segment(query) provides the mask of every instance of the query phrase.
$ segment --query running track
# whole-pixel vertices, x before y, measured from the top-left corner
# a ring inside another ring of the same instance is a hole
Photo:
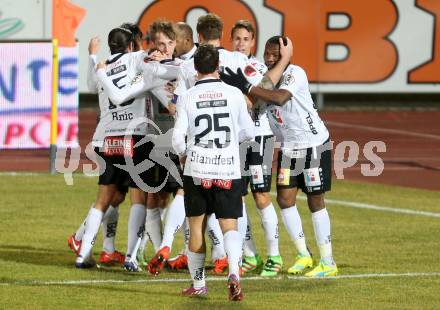
[[[328,127],[335,147],[343,141],[355,141],[360,147],[359,159],[355,165],[343,171],[345,179],[366,182],[396,185],[440,191],[440,111],[413,111],[349,112],[322,112],[321,115]],[[7,150],[0,150],[0,172],[10,171],[23,172],[45,172],[49,170],[48,150],[29,151]],[[386,153],[377,153],[384,163],[384,170],[381,175],[372,177],[363,176],[361,172],[361,165],[370,163],[363,154],[364,145],[370,141],[383,141],[386,145]],[[80,111],[79,137],[82,150],[91,139],[96,122],[96,111]],[[88,162],[83,153],[81,162]]]

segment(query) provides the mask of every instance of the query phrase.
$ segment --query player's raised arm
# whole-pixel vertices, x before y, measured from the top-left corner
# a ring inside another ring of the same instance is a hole
[[[271,69],[266,72],[265,76],[271,80],[274,85],[278,84],[286,68],[289,64],[293,53],[293,46],[291,40],[287,37],[279,37],[278,39],[279,47],[280,59]],[[258,85],[267,89],[273,89],[271,88],[266,88],[265,85]]]
[[[97,58],[96,56],[99,50],[100,45],[100,41],[99,37],[94,37],[90,40],[88,48],[89,54],[88,68],[87,75],[87,82],[88,90],[92,93],[96,94],[98,91],[98,80],[96,74],[95,68],[97,64]]]
[[[116,105],[120,105],[128,100],[129,100],[138,96],[142,93],[148,90],[148,84],[146,88],[143,83],[137,83],[129,87],[125,87],[119,88],[106,73],[105,69],[106,65],[102,62],[97,65],[97,69],[96,73],[97,77],[105,92],[108,96],[112,103]],[[149,86],[150,88],[153,86]]]

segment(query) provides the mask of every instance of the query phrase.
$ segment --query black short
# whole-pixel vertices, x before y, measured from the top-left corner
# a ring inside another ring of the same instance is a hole
[[[236,219],[243,216],[241,188],[241,179],[232,180],[232,186],[228,190],[219,188],[214,186],[210,189],[206,189],[201,186],[194,183],[198,179],[194,179],[190,176],[184,176],[183,184],[185,193],[184,197],[186,216],[189,217],[215,213],[217,218],[232,219]]]
[[[248,189],[250,181],[250,176],[242,176],[241,179],[241,188],[242,196],[246,196],[248,193]]]
[[[272,170],[273,151],[274,141],[274,137],[271,135],[267,135],[265,136],[256,136],[255,139],[256,145],[254,148],[250,147],[248,148],[247,159],[247,166],[250,171],[250,185],[252,193],[259,192],[271,192]]]
[[[128,187],[139,188],[145,190],[145,185],[148,180],[150,173],[150,169],[143,171],[136,171],[139,164],[147,157],[144,155],[149,153],[152,145],[149,141],[133,148],[133,154],[132,158],[128,159],[121,155],[117,156],[116,155],[110,156],[105,155],[103,149],[95,148],[95,152],[105,161],[106,167],[100,173],[98,184],[103,185],[108,185],[113,184],[120,185],[127,184],[127,178],[128,180]],[[133,145],[139,142],[144,136],[133,136]],[[131,174],[127,171],[116,166],[117,165],[124,166],[129,169],[131,169]]]
[[[179,184],[179,180],[174,177],[170,170],[176,168],[180,177],[180,183],[183,178],[183,172],[180,166],[179,158],[176,154],[168,153],[164,155],[170,158],[171,163],[168,165],[174,165],[171,167],[165,167],[160,164],[156,164],[152,170],[147,184],[151,187],[159,188],[163,191],[170,193],[176,193],[177,190],[182,188],[181,184]]]
[[[280,150],[278,158],[277,189],[299,187],[306,195],[317,195],[331,190],[332,156],[329,140],[327,140],[324,144],[316,147],[298,150]]]
[[[129,187],[130,179],[128,175],[124,180],[118,180],[120,181],[116,184],[118,192],[120,192],[122,194],[126,195],[128,191]]]

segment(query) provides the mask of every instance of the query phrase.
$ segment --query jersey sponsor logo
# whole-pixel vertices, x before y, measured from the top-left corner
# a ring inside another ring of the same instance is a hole
[[[231,189],[232,185],[232,180],[228,179],[230,180],[214,179],[215,180],[209,179],[202,179],[201,182],[201,186],[205,189],[209,189],[215,186],[219,188],[228,190]]]
[[[244,73],[246,76],[251,77],[255,76],[257,73],[256,69],[251,65],[247,65],[244,69]]]
[[[219,93],[209,92],[210,93],[205,93],[198,95],[199,99],[212,99],[210,100],[218,99],[223,97],[223,93]]]
[[[132,138],[128,139],[126,139],[123,137],[106,137],[104,140],[104,155],[107,156],[126,156],[133,157],[133,151],[134,141]]]
[[[275,120],[276,123],[275,124],[276,126],[285,128],[286,126],[285,124],[284,126],[283,119],[281,117],[281,113],[275,108],[271,109],[270,108],[270,113],[271,117]]]
[[[313,123],[313,120],[310,114],[310,112],[306,118],[306,120],[309,125],[309,127],[311,131],[315,136],[316,134],[317,136],[318,132],[315,127]]]
[[[196,103],[198,109],[206,108],[219,107],[223,107],[227,106],[227,100],[213,100],[209,101],[204,101],[196,102]]]
[[[287,86],[293,84],[295,81],[295,79],[292,73],[288,73],[285,77],[283,83],[283,84]]]
[[[221,166],[228,165],[233,165],[234,163],[234,156],[229,157],[225,157],[221,155],[216,155],[211,157],[209,156],[205,156],[201,155],[196,152],[192,151],[190,160],[197,163],[209,165],[223,165]]]
[[[142,81],[143,81],[143,74],[142,72],[138,72],[134,78],[130,81],[130,85],[133,85],[138,83]]]

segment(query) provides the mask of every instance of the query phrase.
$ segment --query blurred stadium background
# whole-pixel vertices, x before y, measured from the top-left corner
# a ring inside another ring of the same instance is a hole
[[[90,163],[84,154],[85,146],[91,141],[98,111],[97,97],[88,93],[86,83],[87,59],[87,44],[91,37],[98,35],[103,40],[98,58],[103,59],[108,55],[106,40],[109,30],[125,22],[137,22],[145,32],[150,22],[158,18],[188,22],[194,29],[198,17],[207,12],[214,12],[224,19],[224,46],[229,47],[229,30],[237,19],[248,19],[257,27],[257,57],[262,59],[265,39],[281,33],[292,38],[294,45],[293,62],[303,67],[308,74],[314,98],[329,129],[336,147],[345,141],[355,141],[359,147],[359,160],[344,169],[344,180],[336,183],[337,192],[348,197],[364,190],[389,193],[383,201],[378,197],[373,203],[394,208],[413,208],[439,215],[440,167],[440,25],[438,21],[440,6],[439,0],[380,0],[360,1],[338,0],[224,0],[220,1],[200,0],[132,0],[128,1],[46,0],[0,0],[0,138],[0,177],[4,186],[0,188],[1,196],[12,195],[6,185],[26,186],[22,190],[26,196],[38,183],[55,185],[58,191],[69,191],[62,178],[47,179],[50,165],[49,153],[51,125],[54,38],[59,39],[58,58],[58,138],[56,143],[59,149],[82,147],[80,170],[83,163]],[[375,151],[381,160],[375,162],[365,157],[363,150],[369,141],[383,141],[386,145],[386,152]],[[15,277],[8,274],[5,247],[0,254],[0,283],[13,283]],[[384,162],[384,170],[379,176],[364,176],[361,172],[361,165],[375,166],[380,161]],[[78,214],[67,224],[72,230],[89,207],[88,202],[75,207]],[[409,192],[415,197],[423,197],[426,209],[420,206],[417,199],[405,205],[399,193]],[[15,218],[11,210],[17,207],[14,202],[6,203],[0,198],[0,212]],[[7,230],[4,225],[0,237],[0,246],[14,244],[14,238],[3,233]],[[417,297],[435,298],[425,307],[434,309],[440,305],[439,299],[427,292]],[[438,226],[438,217],[434,216],[426,230],[417,234],[434,235],[433,227]],[[371,304],[365,299],[363,305],[392,308],[397,304]],[[427,282],[414,285],[439,285],[438,275]],[[369,202],[366,196],[351,197],[357,203]],[[92,190],[82,200],[91,202],[95,196]],[[439,249],[438,240],[429,239],[430,246]],[[62,243],[71,231],[60,231]],[[334,308],[355,306],[347,301]],[[355,192],[348,195],[343,189],[345,185]],[[35,183],[23,181],[28,177],[35,177]],[[39,303],[40,307],[55,307],[49,303]],[[347,162],[348,147],[344,157],[336,160]],[[397,289],[391,300],[400,300]],[[387,184],[387,186],[365,185],[367,183]],[[437,253],[430,261],[440,258]],[[416,247],[404,251],[418,251]],[[79,190],[76,195],[86,195]],[[402,254],[396,249],[395,256]],[[402,268],[398,271],[412,271]]]

